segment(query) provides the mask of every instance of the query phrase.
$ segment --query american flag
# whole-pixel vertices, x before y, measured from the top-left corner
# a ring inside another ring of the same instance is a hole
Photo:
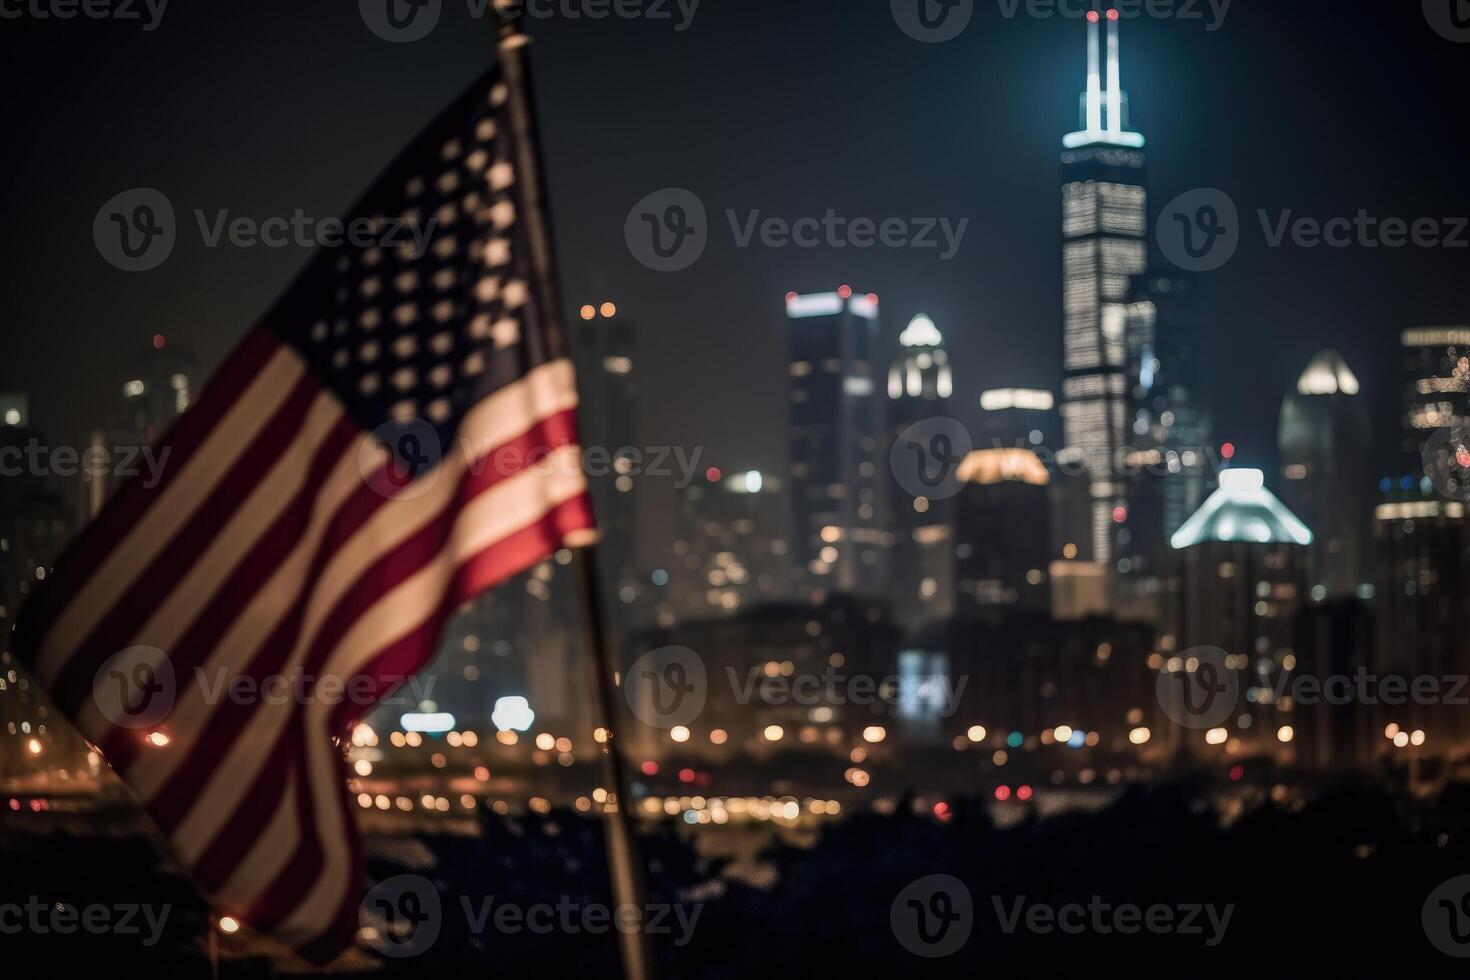
[[[341,744],[368,707],[432,658],[446,617],[459,605],[567,545],[590,539],[593,522],[577,441],[575,380],[563,339],[539,309],[507,88],[492,72],[437,119],[386,172],[345,223],[374,232],[322,251],[232,354],[164,439],[170,463],[157,485],[126,484],[63,557],[21,617],[16,646],[44,686],[132,789],[216,907],[318,961],[350,945],[358,918],[362,870]],[[219,677],[292,682],[286,697],[233,697]],[[421,251],[409,229],[431,230]]]

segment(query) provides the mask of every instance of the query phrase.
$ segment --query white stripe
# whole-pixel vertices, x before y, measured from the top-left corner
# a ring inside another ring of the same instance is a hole
[[[482,461],[467,461],[461,453],[448,455],[434,486],[421,496],[388,501],[335,553],[313,584],[295,647],[280,672],[289,677],[297,673],[324,619],[366,567],[407,539],[451,505],[463,470]],[[514,384],[497,391],[469,413],[464,427],[465,443],[489,451],[526,431],[535,421],[576,406],[569,363],[562,361],[544,365]],[[186,862],[192,862],[213,835],[212,824],[231,813],[251,779],[242,777],[238,766],[268,749],[284,727],[286,705],[259,705],[235,739],[215,774],[195,797],[194,809],[179,829],[178,842]],[[157,795],[177,767],[183,763],[209,712],[197,687],[186,691],[187,731],[181,722],[178,737],[166,748],[143,754],[126,777],[130,785],[146,802]],[[223,667],[227,676],[244,672],[257,654],[258,640],[252,645],[235,644],[228,636],[204,667],[212,684]],[[296,595],[303,586],[300,570],[278,577]],[[580,466],[569,465],[575,481],[584,483]],[[272,627],[278,617],[263,616]],[[490,491],[516,482],[515,477]],[[224,796],[215,798],[217,785]],[[323,669],[318,677],[334,673]]]
[[[183,468],[79,590],[50,630],[37,663],[37,672],[45,685],[51,685],[70,656],[207,498],[248,443],[266,425],[304,372],[304,364],[293,351],[284,347],[276,352],[210,433]]]
[[[460,514],[441,553],[358,616],[315,676],[339,678],[344,683],[381,649],[419,626],[438,607],[443,591],[459,562],[536,520],[551,507],[586,490],[581,473],[569,473],[548,479],[528,472],[501,483],[480,495]],[[193,863],[239,804],[297,705],[264,703],[257,708],[195,800],[193,808],[174,833],[175,844],[186,863]],[[559,451],[562,460],[580,452],[574,445]],[[329,710],[336,706],[315,701],[309,710]],[[377,515],[393,515],[394,507],[381,508]],[[327,733],[321,733],[321,741],[327,745]]]
[[[361,617],[334,650],[327,673],[343,676],[360,669],[385,647],[423,624],[436,607],[460,565],[497,542],[534,523],[553,508],[587,491],[583,476],[558,467],[558,472],[549,478],[526,472],[479,496],[462,512],[443,552]],[[347,889],[349,851],[339,832],[344,794],[328,727],[332,705],[310,704],[306,726],[316,835],[326,854],[323,870],[312,889],[280,927],[283,932],[315,936],[328,927]],[[580,456],[577,446],[567,446],[563,452],[573,457]]]
[[[190,676],[176,678],[179,698],[170,716],[170,746],[140,755],[125,776],[132,790],[147,803],[156,797],[203,733],[213,709],[200,682],[207,681],[211,689],[247,672],[285,613],[309,584],[302,582],[330,517],[364,478],[358,462],[359,441],[349,448],[316,505],[313,529],[221,639],[201,669]],[[292,652],[279,672],[289,678],[298,670],[323,619],[366,567],[416,533],[451,503],[463,471],[484,465],[484,458],[468,460],[462,452],[447,455],[431,488],[420,496],[385,502],[330,559],[310,587],[311,597]],[[569,361],[544,364],[522,379],[495,392],[467,413],[460,445],[490,455],[494,448],[525,432],[540,419],[576,407],[576,394]],[[249,741],[264,711],[254,711],[239,741]]]
[[[174,650],[181,635],[195,623],[197,616],[302,488],[317,451],[344,414],[335,395],[323,391],[312,404],[296,439],[277,456],[275,465],[228,520],[198,560],[181,579],[133,639],[121,647],[149,646],[157,649],[160,655],[147,657],[155,669],[169,650]],[[103,744],[114,729],[92,698],[81,704],[74,723],[97,744]]]
[[[138,755],[123,777],[140,799],[151,801],[163,787],[172,771],[186,760],[234,677],[243,674],[300,595],[303,580],[339,507],[362,486],[357,453],[366,436],[359,436],[348,448],[322,486],[307,532],[273,575],[219,639],[208,660],[196,670],[176,678],[177,698],[168,720],[171,741],[167,747]]]

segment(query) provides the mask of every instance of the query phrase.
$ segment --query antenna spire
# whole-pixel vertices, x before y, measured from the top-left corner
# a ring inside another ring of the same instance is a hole
[[[1081,131],[1069,134],[1063,140],[1064,147],[1073,148],[1095,143],[1106,143],[1119,146],[1142,147],[1145,141],[1140,134],[1127,131],[1125,97],[1121,83],[1120,32],[1121,13],[1115,8],[1109,8],[1104,13],[1094,9],[1087,12],[1088,32],[1088,69]],[[1107,37],[1106,90],[1103,85],[1101,25],[1105,18],[1108,23]]]

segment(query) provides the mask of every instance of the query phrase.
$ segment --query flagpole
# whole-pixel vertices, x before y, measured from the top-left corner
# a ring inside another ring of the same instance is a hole
[[[644,929],[647,907],[643,867],[632,822],[633,803],[616,735],[613,673],[602,609],[596,545],[578,547],[574,564],[589,656],[587,660],[595,720],[605,738],[600,745],[606,787],[610,795],[603,816],[614,905],[635,910],[638,929],[618,929],[625,980],[655,980],[652,946]],[[564,347],[568,342],[561,307],[544,173],[537,151],[536,115],[526,55],[530,38],[520,26],[523,15],[522,0],[494,0],[499,20],[498,45],[514,128],[517,175],[529,213],[524,218],[538,282],[540,306],[549,331],[560,337]],[[613,921],[623,921],[619,912]]]

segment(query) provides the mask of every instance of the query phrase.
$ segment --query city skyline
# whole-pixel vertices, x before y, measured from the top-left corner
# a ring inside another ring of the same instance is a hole
[[[1470,875],[1453,876],[1470,824],[1470,322],[1460,258],[1470,247],[1470,195],[1459,172],[1470,134],[1449,109],[1470,79],[1470,27],[1436,10],[1076,0],[893,0],[870,5],[504,0],[499,21],[481,0],[377,0],[291,12],[278,0],[217,15],[152,6],[127,39],[124,9],[42,0],[9,18],[30,43],[0,74],[39,73],[71,28],[93,83],[133,59],[115,85],[78,86],[68,72],[16,110],[37,129],[0,199],[31,234],[0,236],[16,294],[0,389],[0,931],[51,960],[209,964],[219,977],[321,967],[414,975],[490,960],[545,975],[706,976],[747,963],[832,976],[1071,966],[1099,950],[1176,967],[1190,951],[1153,912],[1208,909],[1212,963],[1259,963],[1258,935],[1290,919],[1303,936],[1391,937],[1400,960],[1470,955]],[[183,912],[136,950],[108,923],[56,944],[54,923],[110,896]],[[1101,909],[1149,909],[1144,930],[1107,926]],[[606,897],[628,922],[582,943]],[[546,900],[585,917],[536,928]],[[1090,893],[1093,919],[1071,930],[1068,910]],[[787,948],[744,951],[760,935]]]
[[[938,79],[960,99],[940,116],[932,99],[911,100],[904,89],[870,103],[868,122],[833,130],[846,164],[829,174],[829,205],[844,215],[931,215],[973,219],[962,249],[950,263],[919,251],[733,249],[725,209],[795,217],[803,212],[780,188],[728,188],[723,168],[701,168],[700,188],[714,226],[710,254],[687,273],[657,276],[630,260],[609,262],[626,210],[651,189],[681,183],[676,164],[640,170],[617,156],[584,173],[578,143],[610,138],[609,125],[642,125],[634,118],[590,115],[583,82],[590,67],[627,45],[654,43],[654,24],[541,23],[549,166],[559,185],[555,205],[568,297],[610,296],[639,320],[649,347],[650,389],[694,407],[680,419],[640,406],[648,443],[700,445],[725,464],[771,470],[781,464],[782,440],[762,434],[779,424],[779,380],[757,369],[785,345],[769,313],[786,291],[813,292],[860,279],[876,288],[895,321],[926,311],[944,331],[956,363],[957,409],[976,421],[973,393],[996,386],[1056,389],[1055,250],[1055,139],[1072,128],[1085,48],[1077,19],[1013,17],[982,8],[968,33],[945,45],[884,44],[916,80]],[[1135,19],[1124,23],[1126,69],[1135,129],[1148,133],[1154,206],[1196,186],[1224,186],[1238,200],[1248,235],[1240,253],[1225,269],[1199,277],[1210,340],[1226,327],[1282,346],[1282,357],[1249,360],[1237,345],[1208,344],[1203,394],[1218,405],[1217,433],[1241,446],[1247,461],[1272,468],[1277,393],[1322,347],[1338,347],[1365,383],[1383,470],[1392,470],[1397,378],[1383,366],[1402,328],[1460,323],[1447,274],[1426,273],[1422,289],[1406,294],[1389,286],[1406,260],[1425,270],[1450,269],[1454,250],[1268,249],[1253,212],[1260,208],[1313,214],[1448,215],[1470,212],[1461,190],[1434,162],[1455,153],[1422,153],[1412,181],[1370,180],[1355,160],[1313,167],[1240,168],[1233,187],[1218,168],[1241,155],[1221,135],[1263,102],[1266,76],[1309,69],[1287,60],[1281,46],[1315,26],[1307,13],[1240,8],[1216,32],[1189,21]],[[180,212],[272,213],[297,207],[319,216],[339,213],[399,136],[383,132],[366,145],[360,135],[311,153],[308,168],[275,168],[199,183],[161,159],[125,149],[113,177],[50,213],[44,227],[73,212],[80,223],[74,243],[57,228],[57,247],[95,265],[95,299],[66,297],[41,307],[25,294],[15,314],[47,328],[23,333],[0,389],[34,386],[32,410],[57,437],[81,441],[92,401],[114,384],[108,356],[66,360],[90,395],[50,404],[59,318],[94,333],[99,353],[165,330],[213,365],[247,323],[231,310],[263,308],[306,252],[298,249],[212,252],[184,240],[170,264],[141,280],[120,275],[98,260],[84,231],[97,204],[140,179],[119,180],[130,168],[167,187]],[[1362,15],[1340,17],[1335,41],[1346,60],[1367,56],[1376,31],[1403,43],[1372,48],[1374,57],[1392,57],[1373,99],[1426,83],[1409,77],[1406,50],[1422,53],[1413,65],[1433,83],[1455,70],[1440,39],[1423,24]],[[398,132],[459,82],[448,65],[463,63],[466,78],[480,53],[470,21],[398,52],[410,61],[433,53],[441,69],[410,86],[392,81]],[[713,57],[757,15],[709,12],[712,22],[680,34],[671,56]],[[1259,160],[1311,160],[1309,144],[1270,132],[1275,116],[1254,127],[1233,126],[1234,142],[1256,141]],[[686,374],[694,335],[709,355],[739,366],[744,383],[697,384]],[[859,50],[893,25],[879,12],[835,20],[835,46],[848,34]],[[723,294],[693,328],[669,306],[668,280],[682,283],[676,294]],[[1002,204],[957,189],[965,171],[1014,187]],[[341,68],[377,51],[377,39],[356,37],[351,20],[341,28]],[[774,120],[768,133],[782,146],[801,133],[793,116]],[[815,161],[794,143],[785,160],[797,182]],[[1408,128],[1419,111],[1406,97],[1383,124]],[[1335,106],[1303,101],[1301,118],[1335,123]],[[161,305],[119,304],[152,278]],[[650,119],[680,103],[669,92],[648,90]],[[1400,142],[1452,139],[1438,127],[1415,126]],[[151,92],[140,105],[145,114],[186,96]],[[1017,101],[996,102],[1002,78],[1023,82]],[[182,66],[198,58],[191,46],[158,52]],[[44,194],[13,201],[23,219],[44,202]],[[1247,49],[1260,56],[1268,72],[1250,72],[1239,62]],[[1323,100],[1311,86],[1287,86],[1289,99]],[[694,141],[672,159],[701,160],[706,150]],[[229,257],[250,275],[218,281]],[[1164,81],[1194,61],[1186,89]],[[328,14],[296,14],[327,30]],[[907,101],[920,112],[910,123],[897,114]],[[633,75],[624,85],[647,89],[653,78]],[[258,88],[251,100],[275,100],[269,88]],[[1351,297],[1337,295],[1342,281],[1356,284]],[[23,251],[12,257],[21,270],[32,261]],[[814,13],[782,11],[802,24]],[[829,55],[808,50],[814,69]],[[996,252],[1006,236],[1019,248]],[[914,179],[932,169],[938,182]]]

